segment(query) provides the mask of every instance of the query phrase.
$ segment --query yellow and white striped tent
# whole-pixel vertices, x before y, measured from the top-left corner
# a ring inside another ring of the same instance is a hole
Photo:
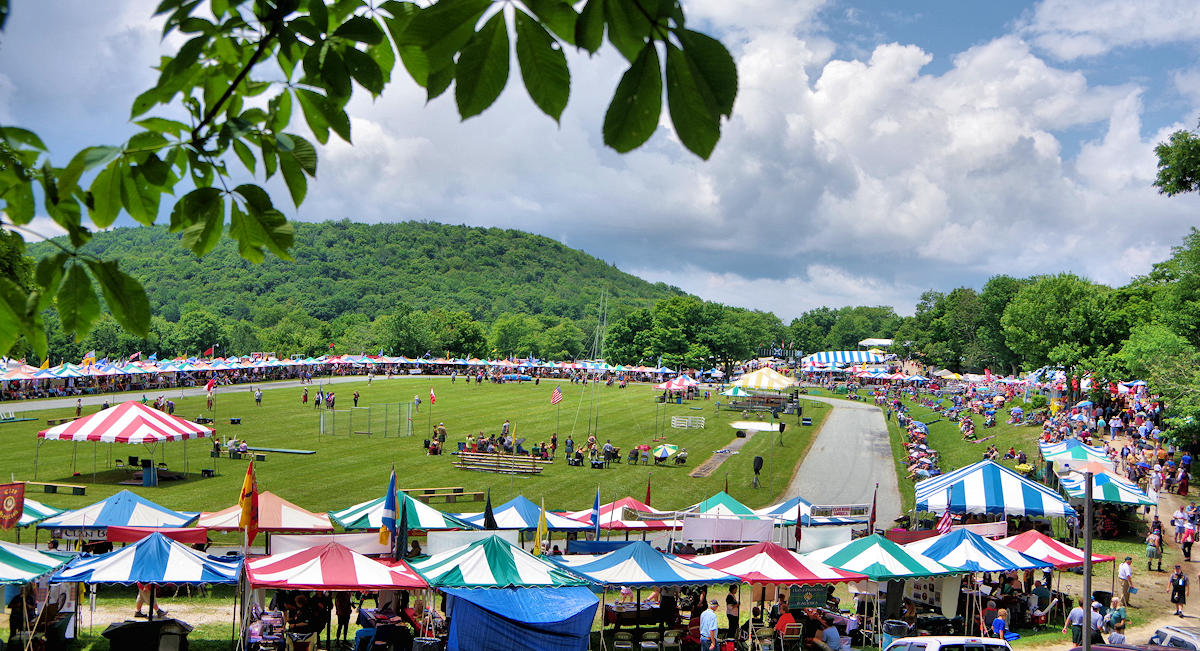
[[[783,375],[768,366],[744,375],[731,383],[735,387],[740,387],[748,389],[767,390],[782,390],[792,387],[795,383],[793,379]]]

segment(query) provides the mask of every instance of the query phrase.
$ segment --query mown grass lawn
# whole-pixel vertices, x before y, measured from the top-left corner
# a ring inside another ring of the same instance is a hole
[[[350,431],[348,410],[354,390],[361,392],[360,406],[396,405],[420,396],[423,404],[413,420],[413,436],[382,435],[383,422],[378,410],[370,423],[375,435],[319,435],[319,412],[310,403],[318,386],[311,387],[309,407],[300,406],[301,389],[265,389],[262,407],[255,406],[252,389],[216,396],[217,434],[247,439],[251,446],[314,450],[316,455],[269,454],[266,462],[255,463],[259,486],[316,512],[340,509],[384,494],[391,466],[395,466],[401,488],[462,486],[468,491],[490,491],[496,505],[521,494],[552,509],[581,509],[590,506],[598,486],[604,502],[630,495],[642,500],[649,479],[654,507],[683,508],[724,489],[727,474],[730,494],[750,506],[759,507],[777,502],[830,406],[804,400],[804,414],[813,418],[814,427],[800,427],[792,416],[784,435],[758,434],[708,478],[691,478],[688,473],[735,438],[729,423],[742,417],[739,412],[715,411],[715,399],[664,405],[655,402],[656,392],[645,384],[625,388],[561,383],[565,398],[557,408],[549,403],[557,381],[500,385],[451,382],[449,378],[399,378],[335,384],[339,430]],[[78,508],[127,488],[162,505],[181,510],[216,511],[236,503],[247,462],[221,458],[215,478],[200,478],[200,469],[214,467],[207,440],[187,442],[188,479],[149,488],[120,486],[127,472],[109,468],[109,457],[147,456],[144,446],[51,442],[44,442],[37,453],[38,480],[87,485],[86,496],[31,492],[29,496],[59,508]],[[427,456],[423,447],[431,425],[446,424],[449,450],[470,433],[497,432],[506,418],[527,449],[536,441],[548,440],[558,423],[560,458],[539,476],[511,476],[456,470],[451,455]],[[656,444],[656,434],[689,450],[686,466],[614,464],[608,471],[567,466],[560,450],[570,433],[579,446],[586,438],[590,419],[601,443],[608,439],[625,451],[640,443]],[[45,419],[73,415],[73,408],[28,413],[41,420],[0,424],[0,434],[7,452],[0,460],[0,478],[33,479],[37,431],[46,428]],[[175,393],[176,415],[191,419],[208,414],[203,397],[181,398]],[[154,459],[166,461],[172,470],[184,468],[184,443],[161,446]],[[705,429],[671,429],[671,416],[703,416]],[[757,454],[766,460],[760,488],[752,488],[752,460]],[[353,430],[365,429],[366,410],[357,411]],[[444,510],[479,511],[482,503],[469,503]],[[428,404],[431,386],[438,397],[435,407]],[[241,417],[241,425],[229,425],[229,417]],[[92,472],[94,459],[100,471],[94,482]],[[3,533],[11,541],[13,530]]]

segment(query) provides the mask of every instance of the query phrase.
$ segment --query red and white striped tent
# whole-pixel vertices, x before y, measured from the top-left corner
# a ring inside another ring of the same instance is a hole
[[[82,442],[86,441],[114,443],[147,444],[207,437],[213,435],[213,429],[166,413],[135,401],[129,401],[76,420],[56,426],[38,433],[38,439]]]
[[[996,541],[1001,544],[1036,559],[1051,563],[1059,570],[1083,566],[1085,558],[1083,550],[1066,545],[1035,530],[1030,530],[1023,533]],[[1094,563],[1116,561],[1115,557],[1105,555],[1093,554],[1092,559]]]
[[[328,533],[333,531],[333,527],[327,514],[310,512],[288,501],[269,491],[263,491],[258,498],[259,519],[257,527],[259,531],[268,533],[293,532]],[[240,531],[241,505],[235,504],[221,511],[201,513],[197,526],[217,531]]]
[[[682,524],[679,520],[671,519],[623,519],[626,514],[626,509],[637,512],[655,514],[663,512],[653,508],[631,497],[627,497],[600,506],[600,528],[608,530],[632,530],[651,531],[675,529],[681,528]],[[567,517],[586,523],[591,523],[592,508],[578,511],[565,513]]]
[[[680,376],[671,380],[655,385],[655,390],[685,391],[690,387],[699,384],[687,376]]]
[[[337,543],[332,543],[248,560],[246,567],[248,582],[252,588],[272,588],[294,590],[386,590],[427,588],[428,584],[404,561],[384,562],[367,557]]]
[[[37,436],[38,452],[42,443],[49,441],[138,444],[145,444],[153,459],[157,444],[174,441],[184,441],[184,474],[188,472],[188,460],[186,450],[186,440],[213,436],[213,429],[166,413],[135,401],[129,401],[81,418],[38,432]],[[94,451],[93,460],[93,481],[95,481],[97,458]],[[35,454],[34,478],[36,479],[38,458]],[[73,471],[78,471],[75,467],[75,455],[72,455]]]
[[[868,580],[865,575],[832,567],[794,552],[772,542],[762,542],[754,545],[720,553],[692,557],[691,561],[737,576],[748,584],[806,585],[827,584]]]

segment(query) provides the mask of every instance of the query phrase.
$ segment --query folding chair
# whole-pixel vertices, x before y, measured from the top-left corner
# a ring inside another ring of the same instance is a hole
[[[631,651],[634,649],[633,634],[626,632],[616,632],[614,635],[614,642],[613,646],[614,650],[622,650]]]
[[[781,637],[781,651],[801,651],[803,644],[803,624],[793,623],[786,625]]]
[[[661,635],[657,632],[652,631],[650,632],[643,633],[641,640],[637,648],[641,650],[661,651]]]

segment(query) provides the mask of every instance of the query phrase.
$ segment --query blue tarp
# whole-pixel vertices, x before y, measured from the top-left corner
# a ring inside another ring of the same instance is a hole
[[[588,648],[590,631],[599,600],[587,587],[561,587],[563,588],[442,589],[448,595],[447,614],[451,623],[447,651],[506,651],[523,649],[553,651],[583,651]]]
[[[571,554],[602,554],[610,552],[630,544],[637,541],[627,541],[623,540],[615,541],[599,540],[601,541],[577,540],[567,540],[567,546],[566,553]]]

